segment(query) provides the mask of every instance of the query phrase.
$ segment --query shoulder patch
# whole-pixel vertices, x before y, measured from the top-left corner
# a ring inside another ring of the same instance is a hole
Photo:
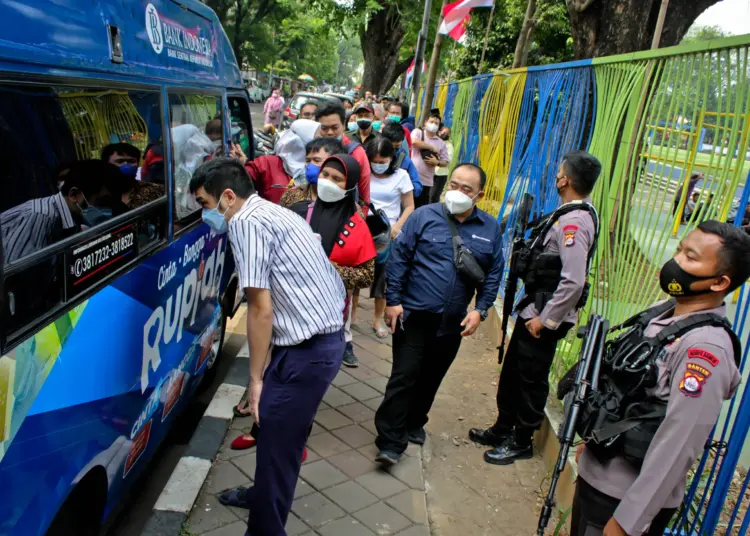
[[[572,224],[568,224],[563,227],[563,232],[567,233],[569,232],[574,233],[579,230],[579,229],[578,225]]]
[[[718,358],[712,353],[706,350],[697,348],[689,348],[688,351],[688,359],[699,359],[703,360],[707,362],[712,366],[716,367],[720,362],[719,358]]]
[[[703,386],[706,381],[706,377],[687,369],[679,385],[680,391],[687,396],[693,398],[697,398],[701,396]]]
[[[567,247],[572,247],[575,243],[575,232],[565,231],[564,234],[564,246]]]

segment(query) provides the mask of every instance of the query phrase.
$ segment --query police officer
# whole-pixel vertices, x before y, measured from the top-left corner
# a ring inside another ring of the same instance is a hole
[[[682,499],[686,484],[687,473],[701,453],[720,412],[722,403],[733,395],[742,379],[736,363],[739,359],[739,342],[727,325],[712,324],[689,328],[700,317],[714,316],[726,323],[723,300],[750,277],[750,238],[740,228],[710,220],[702,223],[681,242],[674,257],[663,266],[660,275],[661,288],[675,299],[645,311],[663,311],[647,323],[641,337],[652,339],[681,324],[689,329],[658,349],[653,386],[642,394],[647,401],[666,403],[660,422],[645,447],[645,456],[635,464],[622,444],[619,454],[608,458],[594,443],[579,448],[579,471],[572,513],[572,536],[661,535]]]
[[[583,151],[575,151],[566,154],[559,168],[556,180],[556,187],[563,204],[552,214],[543,218],[532,234],[531,261],[526,274],[520,274],[525,283],[526,294],[519,305],[519,315],[506,355],[499,382],[497,395],[498,417],[496,423],[488,429],[470,429],[469,438],[476,443],[494,447],[483,455],[486,462],[499,465],[508,465],[519,459],[532,458],[532,433],[542,425],[549,388],[548,378],[557,343],[576,322],[578,306],[584,291],[590,254],[595,246],[598,230],[598,221],[589,196],[601,171],[601,164],[595,157]]]

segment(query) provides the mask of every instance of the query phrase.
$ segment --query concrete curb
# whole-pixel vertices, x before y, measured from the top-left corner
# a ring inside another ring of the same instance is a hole
[[[225,381],[218,388],[191,438],[185,453],[176,466],[155,505],[151,515],[142,532],[142,536],[179,536],[190,513],[228,430],[233,414],[232,408],[238,404],[246,388],[249,368],[249,358],[246,346],[239,353],[227,374]]]

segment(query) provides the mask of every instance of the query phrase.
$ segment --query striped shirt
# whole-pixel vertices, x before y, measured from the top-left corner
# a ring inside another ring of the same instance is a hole
[[[5,264],[18,260],[35,252],[55,242],[63,237],[63,231],[71,229],[76,226],[66,202],[61,193],[43,198],[29,200],[0,214],[0,232],[2,236],[4,260]]]
[[[229,234],[241,288],[270,289],[273,309],[273,324],[272,343],[277,346],[291,346],[299,344],[318,334],[334,333],[343,328],[344,321],[343,314],[346,294],[343,282],[307,223],[293,212],[263,199],[254,193],[229,221]]]

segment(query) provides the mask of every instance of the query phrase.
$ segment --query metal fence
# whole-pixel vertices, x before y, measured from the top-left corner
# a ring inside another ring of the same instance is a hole
[[[583,323],[592,311],[605,316],[614,325],[659,299],[658,269],[673,253],[678,242],[701,221],[710,218],[741,224],[750,197],[748,143],[750,128],[750,35],[651,51],[494,73],[436,86],[432,106],[441,109],[445,123],[451,127],[455,150],[452,165],[466,160],[481,166],[488,174],[487,195],[480,206],[507,223],[504,240],[507,256],[516,215],[516,203],[526,191],[535,196],[534,212],[538,215],[553,210],[559,200],[553,183],[563,154],[574,149],[586,149],[599,158],[604,170],[591,197],[600,212],[602,231],[590,278],[593,293],[580,318]],[[744,514],[749,502],[747,464],[743,451],[750,426],[750,389],[741,390],[726,407],[687,490],[683,507],[675,519],[671,534],[746,534],[750,518]],[[750,326],[745,323],[750,303],[747,284],[730,299],[730,318],[743,343],[742,384],[747,386]],[[567,369],[577,357],[577,342],[571,338],[559,346],[553,377]],[[423,93],[418,108],[425,108]]]

